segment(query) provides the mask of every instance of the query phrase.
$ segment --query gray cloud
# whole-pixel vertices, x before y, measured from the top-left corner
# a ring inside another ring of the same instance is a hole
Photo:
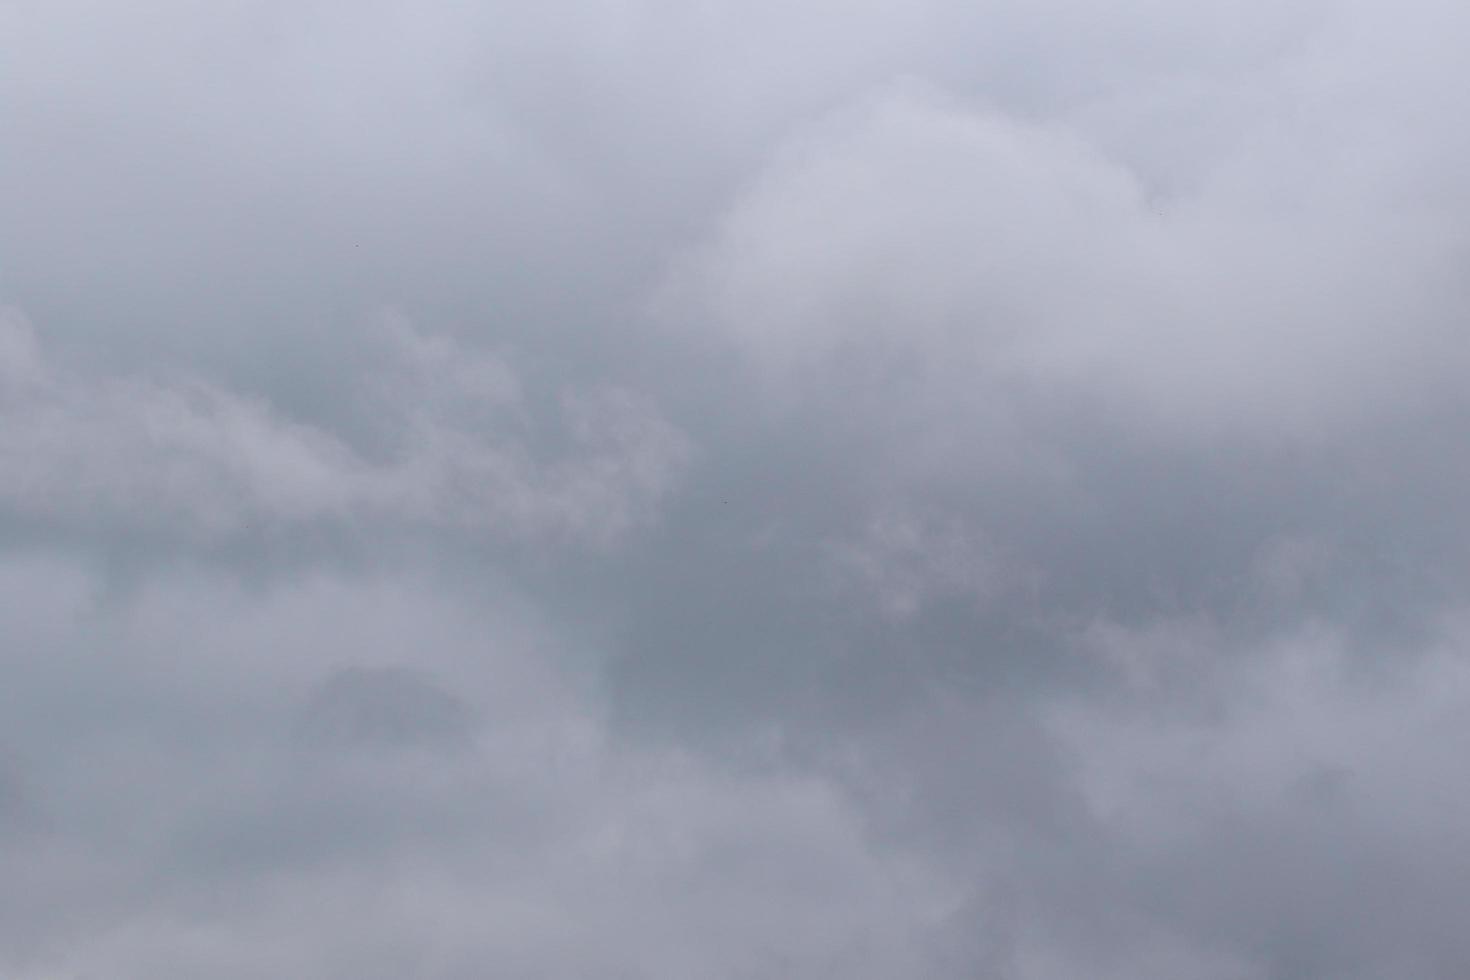
[[[259,598],[208,576],[161,581],[123,608],[95,609],[84,576],[64,566],[9,567],[7,577],[51,596],[9,620],[40,639],[5,660],[29,700],[7,695],[5,742],[42,775],[25,800],[41,816],[38,830],[7,839],[7,850],[41,890],[23,891],[66,910],[6,919],[7,968],[21,975],[105,971],[244,976],[286,966],[345,976],[360,970],[474,975],[490,962],[530,974],[701,970],[713,956],[728,970],[791,968],[876,975],[920,969],[923,953],[913,936],[942,912],[946,894],[924,870],[872,849],[850,804],[824,781],[777,768],[713,765],[676,748],[623,744],[569,677],[574,672],[558,639],[507,610],[474,612],[403,582],[308,582]]]
[[[0,110],[10,137],[0,170],[0,587],[0,971],[14,977],[926,977],[1280,980],[1462,977],[1470,958],[1455,912],[1463,905],[1466,557],[1465,240],[1464,11],[1441,0],[1111,5],[802,0],[796,4],[336,3],[62,1],[0,10]]]
[[[520,435],[530,424],[517,377],[504,362],[399,329],[400,369],[380,388],[377,421],[394,451],[383,462],[368,461],[329,431],[281,418],[260,401],[200,382],[80,376],[48,364],[30,325],[16,318],[5,325],[4,475],[0,496],[18,517],[59,522],[121,521],[210,538],[248,533],[252,525],[287,526],[324,522],[430,524],[510,536],[611,539],[641,519],[670,487],[689,451],[685,439],[634,396],[616,389],[565,393],[558,415],[572,450],[541,461]]]

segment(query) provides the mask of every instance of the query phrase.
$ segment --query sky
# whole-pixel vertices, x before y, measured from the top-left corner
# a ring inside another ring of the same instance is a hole
[[[746,0],[0,0],[0,973],[13,980],[766,980],[1457,980],[1470,971],[1470,394],[1470,129],[1469,10],[1447,0]]]

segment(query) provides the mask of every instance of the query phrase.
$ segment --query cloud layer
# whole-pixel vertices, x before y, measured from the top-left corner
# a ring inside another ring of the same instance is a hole
[[[1440,0],[1112,5],[803,0],[780,4],[330,2],[65,0],[0,9],[0,108],[10,136],[0,175],[0,973],[19,978],[995,978],[999,980],[1446,980],[1466,975],[1465,772],[1470,401],[1464,395],[1469,144],[1464,134],[1463,10]]]

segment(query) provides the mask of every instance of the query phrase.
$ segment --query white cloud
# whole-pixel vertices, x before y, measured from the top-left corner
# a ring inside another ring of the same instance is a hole
[[[1356,155],[1388,119],[1370,116],[1358,131],[1290,135],[1244,131],[1231,136],[1254,147],[1231,146],[1219,168],[1167,198],[1155,198],[1141,176],[1105,154],[1086,127],[1066,121],[1028,122],[908,84],[852,107],[793,138],[739,198],[708,242],[676,270],[663,301],[671,316],[729,339],[800,390],[817,366],[862,364],[862,357],[916,363],[932,384],[991,391],[999,401],[1036,385],[1086,399],[1130,425],[1171,440],[1340,438],[1345,429],[1422,409],[1445,395],[1464,353],[1447,317],[1459,295],[1448,276],[1459,238],[1417,203],[1388,195],[1384,186],[1404,160],[1363,171]]]

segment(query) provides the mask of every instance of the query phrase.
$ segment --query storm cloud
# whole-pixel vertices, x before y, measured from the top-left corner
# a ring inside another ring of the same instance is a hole
[[[1446,980],[1470,973],[1470,767],[1470,518],[1469,344],[1470,162],[1461,6],[1437,0],[1081,4],[1072,0],[530,3],[16,0],[0,17],[0,960],[7,978],[981,978],[985,980]]]

